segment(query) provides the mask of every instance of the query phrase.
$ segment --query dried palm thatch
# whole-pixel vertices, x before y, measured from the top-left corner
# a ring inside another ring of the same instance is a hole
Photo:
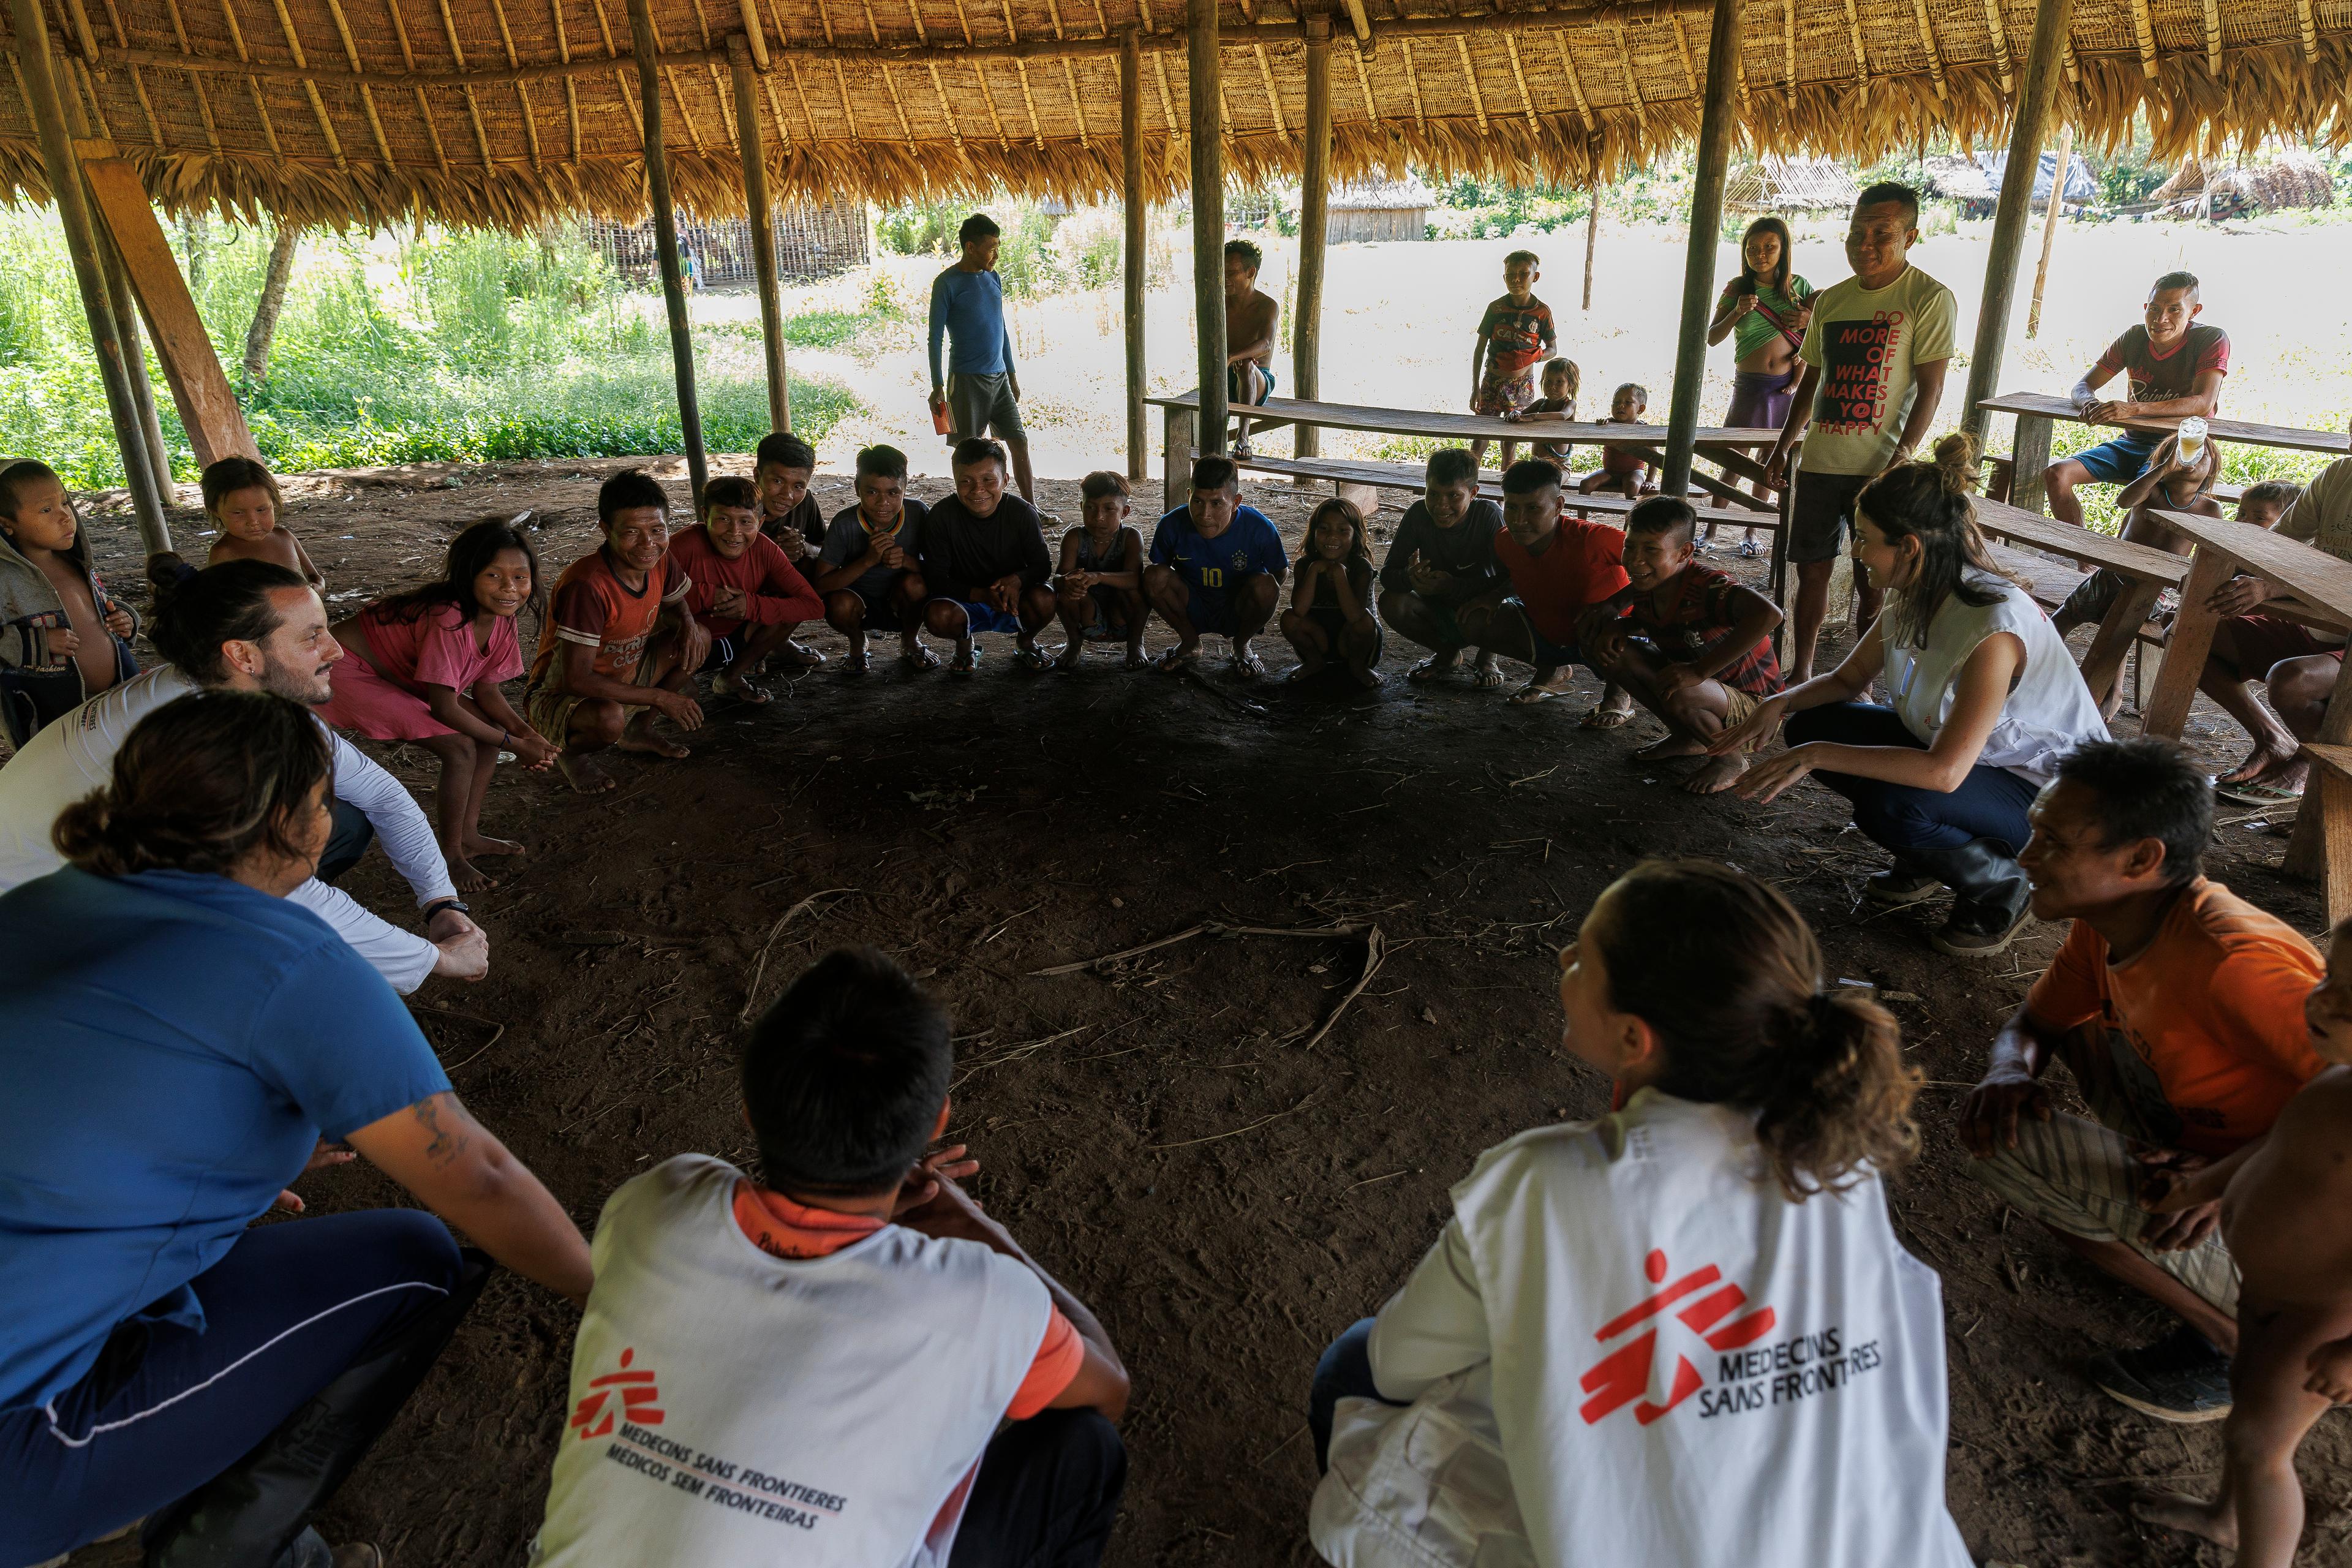
[[[1841,163],[1826,159],[1786,159],[1768,157],[1736,171],[1727,180],[1724,199],[1726,209],[1732,212],[1842,211],[1851,206],[1860,193],[1853,174]]]
[[[2333,205],[2333,182],[2327,167],[2308,153],[2288,151],[2260,163],[2210,166],[2196,157],[2187,158],[2174,174],[2148,198],[2166,212],[2180,216],[2224,217],[2252,211],[2326,206]]]
[[[65,84],[89,138],[110,140],[164,208],[268,212],[306,224],[381,223],[407,216],[519,227],[557,212],[636,213],[646,201],[636,92],[624,0],[47,0]],[[742,201],[725,47],[731,33],[750,40],[772,188],[780,202],[847,195],[886,202],[1004,188],[1079,200],[1119,188],[1118,35],[1140,31],[1145,184],[1163,198],[1187,183],[1187,85],[1180,0],[651,0],[662,47],[673,189],[694,209],[731,213]],[[1454,0],[1363,0],[1370,38],[1360,42],[1342,14],[1333,62],[1334,175],[1365,178],[1405,168],[1581,184],[1612,175],[1695,135],[1703,84],[1707,0],[1452,11]],[[1939,132],[1990,142],[2002,135],[2033,16],[2028,0],[1746,0],[1740,100],[1744,140],[1755,153],[1874,156]],[[2145,110],[2164,156],[2275,134],[2333,144],[2347,133],[2342,107],[2352,84],[2352,10],[2316,0],[2076,0],[2061,109],[2089,140],[2116,141]],[[1230,168],[1243,180],[1294,175],[1301,164],[1306,60],[1297,8],[1328,0],[1225,0],[1223,83]],[[19,199],[47,195],[30,123],[14,78],[0,81],[0,187]]]

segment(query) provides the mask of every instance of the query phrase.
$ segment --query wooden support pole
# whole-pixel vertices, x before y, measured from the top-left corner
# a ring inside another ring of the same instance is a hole
[[[142,435],[142,452],[163,505],[176,503],[176,489],[152,385],[148,379],[139,330],[138,310],[121,253],[100,230],[100,235],[110,294]]]
[[[743,174],[761,315],[772,430],[789,431],[792,423],[789,383],[773,228],[761,120],[751,52],[743,37],[735,34],[728,39],[734,108]]]
[[[646,0],[627,0],[633,44],[638,76],[645,163],[673,355],[677,393],[694,505],[698,514],[708,474],[696,388],[694,360],[676,222],[663,138],[663,89],[659,51]],[[16,0],[16,5],[32,4],[37,0]]]
[[[1122,34],[1119,61],[1120,125],[1122,153],[1124,323],[1129,479],[1140,482],[1148,474],[1148,439],[1146,413],[1145,311],[1148,274],[1147,239],[1148,195],[1144,187],[1141,119],[1141,53],[1139,34],[1131,27]]]
[[[146,441],[94,228],[49,47],[47,21],[39,0],[11,0],[15,41],[47,183],[57,205],[85,312],[142,539],[148,554],[170,551],[172,543],[146,449]]]
[[[1982,438],[1988,416],[1979,405],[1998,393],[2002,356],[2010,324],[2018,267],[2030,218],[2030,201],[2038,169],[2042,134],[2061,72],[2071,13],[2071,0],[2043,0],[2038,9],[2016,107],[2004,175],[1997,203],[1984,287],[1961,417],[1962,429]]]
[[[1688,488],[1707,351],[1706,332],[1715,300],[1715,276],[1730,143],[1736,132],[1741,0],[1717,0],[1711,18],[1704,101],[1687,247],[1678,345],[1661,486],[1664,494],[1679,497]]]
[[[1221,54],[1217,0],[1188,0],[1188,69],[1196,328],[1200,403],[1197,439],[1202,452],[1222,454],[1227,447],[1227,342],[1223,282],[1224,225]],[[1172,489],[1183,481],[1171,453],[1168,481]],[[21,6],[36,0],[15,0]]]
[[[1602,200],[1602,188],[1596,177],[1591,185],[1589,193],[1589,206],[1582,287],[1582,310],[1589,312],[1591,307],[1598,228]]]
[[[1299,399],[1318,399],[1320,327],[1326,273],[1332,132],[1332,110],[1329,78],[1332,24],[1328,14],[1310,14],[1306,19],[1306,135],[1299,234],[1299,257],[1293,331],[1294,379]],[[1295,453],[1302,458],[1319,454],[1318,429],[1302,424],[1295,429]]]
[[[121,159],[89,159],[82,164],[96,223],[106,231],[123,264],[128,283],[144,315],[166,383],[199,468],[228,456],[258,457],[258,452],[233,389],[134,166]]]
[[[2064,204],[2064,191],[2071,165],[2074,133],[2072,121],[2062,122],[2053,189],[2046,210],[2044,229],[2030,304],[2026,335],[2030,341],[2038,336],[2042,305],[2051,260]]]

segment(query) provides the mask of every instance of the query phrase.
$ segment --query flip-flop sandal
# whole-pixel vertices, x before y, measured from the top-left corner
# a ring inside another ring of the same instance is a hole
[[[772,700],[771,694],[749,679],[722,674],[714,677],[712,685],[714,695],[731,698],[749,705],[767,705]]]
[[[1041,673],[1051,668],[1051,661],[1039,650],[1024,648],[1016,650],[1012,659],[1014,669],[1029,674]]]
[[[912,651],[902,652],[899,661],[912,670],[918,672],[927,672],[939,669],[942,662],[936,652],[919,643]]]
[[[1514,705],[1532,705],[1563,698],[1569,694],[1565,691],[1555,689],[1531,686],[1524,686],[1506,700]]]
[[[1606,731],[1622,727],[1630,722],[1633,717],[1632,710],[1610,710],[1597,707],[1580,717],[1580,727],[1591,730]]]
[[[1154,661],[1153,668],[1161,673],[1173,676],[1181,675],[1190,667],[1197,663],[1200,656],[1197,650],[1186,652],[1171,648]]]
[[[803,668],[820,668],[828,661],[824,653],[794,641],[788,641],[771,658],[779,662]]]
[[[1744,540],[1739,546],[1739,554],[1744,559],[1758,559],[1761,552],[1759,546],[1752,540]]]
[[[1259,680],[1266,675],[1265,668],[1259,656],[1254,653],[1236,657],[1232,661],[1233,672],[1236,679],[1250,681]]]
[[[1133,672],[1144,670],[1151,667],[1151,659],[1140,654],[1132,654],[1125,658],[1122,667],[1125,671]]]
[[[1454,675],[1458,668],[1458,665],[1440,668],[1434,658],[1417,662],[1408,672],[1406,679],[1411,684],[1421,685],[1434,684]]]
[[[845,678],[856,678],[863,677],[869,673],[870,666],[869,655],[863,653],[847,656],[840,674]]]
[[[2303,798],[2303,791],[2287,789],[2259,781],[2246,781],[2233,784],[2217,784],[2214,790],[2217,797],[2235,804],[2256,807],[2297,803]]]
[[[1499,670],[1489,668],[1483,669],[1473,668],[1472,678],[1475,687],[1482,689],[1497,689],[1506,684],[1506,678]]]
[[[981,655],[978,647],[974,647],[967,653],[959,653],[948,666],[948,672],[950,676],[968,677],[974,675],[980,668]]]

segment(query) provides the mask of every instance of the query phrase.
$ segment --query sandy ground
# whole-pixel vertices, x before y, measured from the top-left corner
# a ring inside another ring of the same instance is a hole
[[[1322,395],[1335,401],[1444,410],[1465,405],[1470,348],[1484,305],[1500,290],[1501,256],[1524,244],[1546,260],[1537,293],[1554,306],[1563,353],[1580,364],[1585,411],[1604,413],[1612,388],[1629,380],[1652,389],[1651,420],[1664,422],[1685,249],[1679,234],[1659,226],[1602,226],[1591,311],[1581,310],[1582,228],[1520,238],[1339,245],[1329,251]],[[2352,405],[2352,295],[2324,281],[2352,276],[2352,225],[2272,222],[2219,227],[2183,223],[2066,224],[2059,235],[2038,339],[2024,337],[2030,273],[2021,280],[2001,389],[2064,392],[2115,335],[2136,321],[2148,285],[2161,272],[2184,267],[2201,277],[2207,320],[2229,330],[2235,352],[2222,407],[2231,416],[2340,430]],[[1037,471],[1066,478],[1120,462],[1125,449],[1123,347],[1117,290],[1015,305],[1012,317]],[[879,268],[917,321],[841,351],[796,351],[794,365],[848,385],[873,412],[843,425],[826,442],[828,457],[845,463],[857,446],[882,439],[904,446],[919,464],[945,471],[929,430],[919,319],[939,260],[892,257]],[[1175,276],[1148,296],[1146,367],[1153,395],[1193,385],[1192,294]],[[1923,241],[1916,264],[1954,288],[1960,311],[1957,340],[1963,361],[1973,345],[1990,225],[1980,221]],[[1814,223],[1799,230],[1796,269],[1820,287],[1847,276],[1838,226]],[[789,308],[852,308],[872,291],[873,273],[866,271],[793,293]],[[1297,241],[1259,234],[1268,257],[1260,287],[1289,306],[1295,294]],[[1710,353],[1704,416],[1719,418],[1728,405],[1733,365],[1728,343]],[[711,292],[694,303],[714,319],[756,319],[750,294]],[[1326,451],[1373,453],[1380,438],[1334,437]],[[1155,232],[1154,247],[1186,265],[1190,242]],[[1282,393],[1296,387],[1286,338],[1275,362]],[[1737,269],[1737,245],[1723,245],[1717,277]],[[2010,420],[1998,417],[1992,444],[2006,450]],[[1148,442],[1157,474],[1160,435],[1155,416]]]
[[[983,1160],[980,1196],[1101,1316],[1135,1373],[1131,1481],[1109,1561],[1118,1568],[1250,1568],[1309,1564],[1305,1389],[1321,1346],[1393,1290],[1444,1221],[1447,1190],[1483,1149],[1529,1125],[1601,1110],[1607,1084],[1561,1053],[1553,952],[1612,876],[1653,854],[1720,856],[1782,886],[1822,936],[1831,979],[1873,985],[1899,1016],[1923,1076],[1924,1159],[1890,1191],[1903,1239],[1943,1277],[1951,1402],[1950,1506],[1977,1557],[2041,1568],[2180,1568],[2221,1560],[2129,1517],[2133,1485],[2210,1486],[2220,1460],[2219,1427],[2163,1427],[2104,1399],[2080,1375],[2085,1355],[2163,1333],[2163,1314],[2091,1272],[1969,1179],[1950,1129],[1991,1034],[2060,940],[2038,929],[1998,963],[1968,968],[1927,948],[1924,910],[1874,911],[1859,888],[1882,863],[1827,792],[1808,784],[1768,807],[1682,795],[1666,768],[1626,765],[1654,724],[1596,734],[1575,724],[1597,691],[1526,710],[1465,688],[1411,689],[1400,678],[1415,651],[1391,637],[1379,694],[1320,691],[1122,674],[1106,651],[1074,676],[1024,679],[995,646],[980,678],[805,675],[763,710],[715,703],[687,763],[616,760],[617,791],[592,800],[524,773],[495,781],[484,827],[530,841],[533,856],[473,905],[493,941],[493,975],[476,988],[433,982],[414,1000],[461,1094],[587,1226],[620,1182],[681,1150],[751,1160],[732,1096],[738,1022],[834,944],[876,942],[929,979],[959,1019],[953,1134]],[[564,1415],[573,1311],[502,1276],[402,1418],[327,1510],[329,1536],[378,1541],[396,1568],[512,1568],[536,1526]],[[297,479],[289,518],[346,605],[411,580],[467,521],[531,509],[550,572],[590,548],[599,461]],[[1035,971],[1149,942],[1205,920],[1272,927],[1377,921],[1390,954],[1361,997],[1309,1048],[1365,960],[1355,941],[1195,940],[1089,973],[1043,978]],[[2352,1523],[2352,1428],[2333,1415],[2305,1444],[2299,1468],[2314,1500],[2305,1565],[2343,1563]],[[2278,875],[2280,844],[2230,813],[2211,855],[2214,874],[2307,931],[2323,920],[2312,889]],[[303,1183],[314,1214],[400,1200],[383,1180],[359,1166]],[[135,539],[118,510],[89,525],[109,577],[134,584]],[[380,910],[407,903],[379,856],[346,884]],[[2189,739],[2216,766],[2239,742],[2201,707]],[[1295,543],[1307,509],[1286,488],[1254,491]],[[422,794],[435,776],[429,756],[394,747],[385,762]],[[1075,485],[1050,481],[1040,500],[1073,513]],[[820,497],[845,504],[846,479],[821,474]],[[79,1554],[93,1568],[128,1561],[119,1546]],[[682,502],[682,464],[661,468]]]

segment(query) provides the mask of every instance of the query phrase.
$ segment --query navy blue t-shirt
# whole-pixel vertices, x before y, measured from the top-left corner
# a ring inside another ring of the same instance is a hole
[[[39,1404],[84,1375],[118,1324],[137,1315],[201,1327],[201,1310],[187,1282],[217,1262],[304,1167],[320,1136],[337,1139],[450,1087],[432,1050],[386,981],[309,910],[219,876],[163,869],[109,879],[68,867],[0,894],[0,1412]]]
[[[1165,513],[1158,521],[1150,548],[1150,562],[1170,567],[1193,590],[1215,595],[1224,594],[1244,576],[1257,574],[1278,574],[1287,569],[1288,559],[1276,528],[1262,512],[1247,505],[1239,506],[1228,529],[1213,540],[1202,537],[1194,528],[1188,505]]]

